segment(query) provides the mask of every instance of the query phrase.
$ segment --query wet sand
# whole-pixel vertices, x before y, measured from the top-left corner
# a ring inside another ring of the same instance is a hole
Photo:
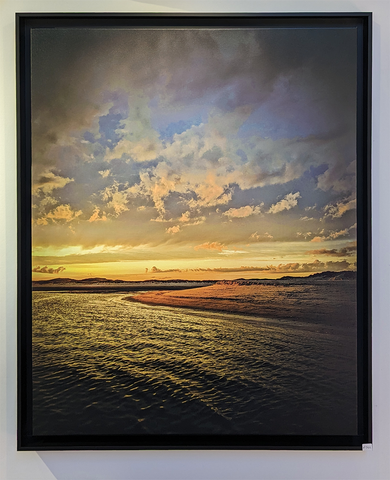
[[[350,328],[356,326],[356,283],[352,281],[343,281],[337,282],[327,281],[325,282],[301,285],[293,284],[269,284],[243,285],[227,282],[189,290],[148,292],[138,295],[125,298],[130,301],[135,301],[151,305],[158,305],[176,307],[184,307],[196,309],[252,315],[260,317],[318,323],[324,325]]]

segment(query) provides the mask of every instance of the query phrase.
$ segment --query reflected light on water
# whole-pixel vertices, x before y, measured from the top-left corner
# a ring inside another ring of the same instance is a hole
[[[202,312],[189,309],[149,306],[124,300],[123,293],[92,293],[34,292],[33,317],[33,372],[34,434],[166,434],[170,433],[201,434],[356,434],[356,350],[354,333],[335,328],[330,331],[319,325],[264,319],[221,313]]]

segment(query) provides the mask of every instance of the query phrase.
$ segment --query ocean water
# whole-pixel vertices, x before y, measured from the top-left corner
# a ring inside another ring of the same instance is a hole
[[[151,306],[124,300],[124,293],[33,292],[33,434],[38,435],[98,434],[250,434],[353,435],[357,433],[356,355],[355,332],[306,323],[258,318],[224,313],[204,312],[180,308]]]

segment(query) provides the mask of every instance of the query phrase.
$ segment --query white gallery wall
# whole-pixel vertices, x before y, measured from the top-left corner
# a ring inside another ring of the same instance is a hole
[[[202,0],[0,0],[0,434],[0,480],[82,480],[205,479],[244,480],[248,479],[311,480],[349,479],[358,480],[390,480],[390,213],[390,0]],[[16,451],[16,250],[16,98],[14,12],[84,12],[301,12],[348,12],[371,11],[374,15],[373,42],[373,296],[373,450],[368,452],[320,451],[193,451],[21,452]]]

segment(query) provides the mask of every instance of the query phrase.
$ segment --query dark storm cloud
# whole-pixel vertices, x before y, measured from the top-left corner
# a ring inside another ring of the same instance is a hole
[[[298,72],[300,81],[316,86],[317,95],[325,110],[332,109],[334,119],[345,116],[345,108],[354,106],[355,91],[351,88],[355,72],[355,31],[351,29],[330,30],[326,29],[264,29],[253,32],[250,41],[239,31],[156,30],[120,31],[85,29],[42,30],[34,31],[33,42],[33,75],[34,109],[36,113],[44,109],[50,116],[79,116],[79,122],[83,117],[82,111],[93,99],[96,89],[120,84],[147,89],[151,92],[158,86],[160,90],[164,88],[175,101],[183,102],[213,94],[218,106],[223,109],[233,109],[240,105],[261,101],[272,90],[275,80],[283,75],[290,77]]]
[[[130,111],[135,112],[138,107],[127,100],[128,92],[140,89],[151,98],[160,93],[161,106],[171,108],[192,102],[214,106],[224,111],[230,111],[242,105],[249,105],[253,108],[265,101],[280,78],[284,78],[283,102],[271,105],[274,111],[279,110],[282,117],[289,113],[288,102],[294,101],[295,111],[306,95],[312,96],[318,111],[315,115],[326,119],[327,130],[339,132],[354,127],[351,112],[355,105],[355,91],[351,87],[355,73],[355,30],[269,29],[246,31],[174,30],[152,30],[40,29],[33,32],[32,45],[32,99],[34,172],[40,174],[56,166],[58,160],[49,147],[58,143],[62,144],[71,132],[84,130],[83,137],[91,142],[97,138],[85,130],[95,129],[102,145],[112,147],[121,139],[123,127],[120,123]],[[327,172],[330,182],[340,172]],[[303,93],[296,94],[297,86],[303,87]],[[280,174],[275,171],[266,173],[272,176]]]

